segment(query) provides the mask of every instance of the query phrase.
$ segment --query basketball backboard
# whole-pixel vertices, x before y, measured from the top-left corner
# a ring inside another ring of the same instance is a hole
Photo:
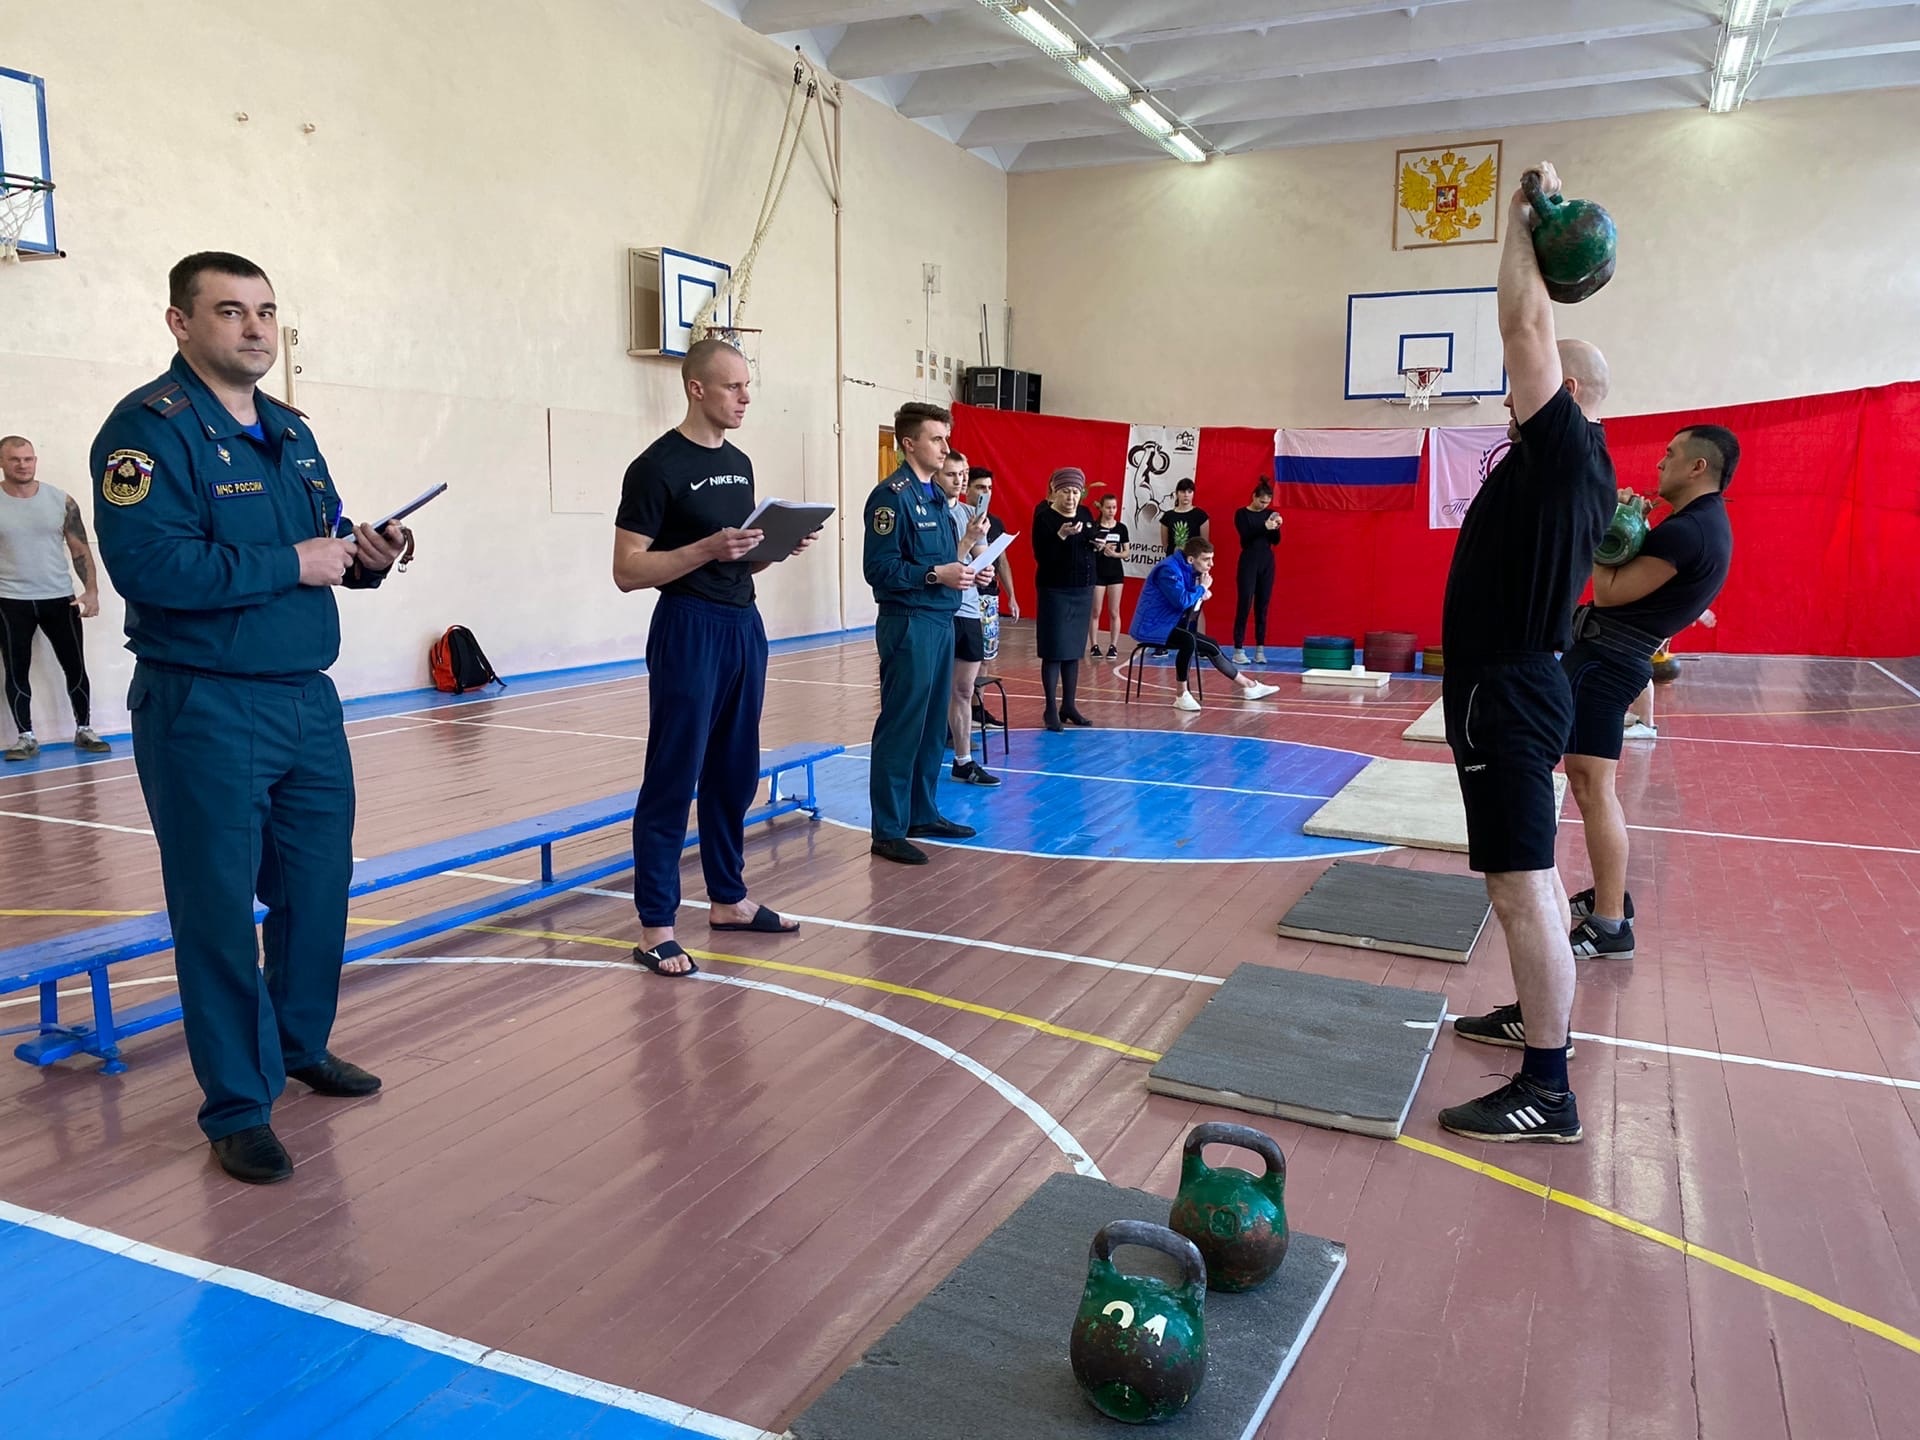
[[[732,294],[722,293],[733,272],[730,265],[663,246],[629,251],[629,272],[632,301],[631,355],[685,356],[692,343],[692,327],[704,305],[719,292],[722,298],[708,322],[715,327],[730,328],[734,319]]]
[[[43,187],[51,183],[50,148],[43,81],[39,77],[0,67],[0,175],[5,176],[3,205],[20,227],[17,243],[20,259],[59,257],[52,190]]]
[[[1406,401],[1406,371],[1416,367],[1438,367],[1442,373],[1436,393],[1449,399],[1468,400],[1505,394],[1506,378],[1494,288],[1350,294],[1348,312],[1345,399]]]

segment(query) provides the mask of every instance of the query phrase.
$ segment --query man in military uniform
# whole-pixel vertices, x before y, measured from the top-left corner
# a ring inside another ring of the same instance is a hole
[[[967,839],[976,831],[940,816],[934,797],[947,739],[947,705],[954,650],[954,620],[961,590],[992,574],[991,567],[971,570],[957,559],[959,538],[945,496],[933,481],[948,453],[951,417],[946,408],[910,401],[895,414],[895,445],[903,458],[899,469],[871,493],[865,507],[864,575],[877,601],[876,639],[880,663],[881,703],[873,734],[870,769],[872,854],[901,864],[926,864],[929,857],[908,838]]]
[[[167,373],[119,402],[92,445],[100,554],[126,604],[128,647],[138,657],[129,693],[135,761],[159,846],[190,1060],[206,1098],[198,1120],[224,1170],[249,1184],[288,1179],[293,1163],[270,1127],[271,1107],[290,1075],[325,1096],[371,1095],[380,1080],[328,1051],[344,947],[355,793],[339,698],[324,671],[338,656],[340,630],[332,587],[370,588],[379,584],[407,541],[403,526],[351,526],[304,415],[254,388],[275,363],[279,329],[273,288],[261,268],[237,255],[211,251],[188,256],[172,269],[167,320],[179,350]],[[265,904],[263,974],[254,937],[254,895]]]

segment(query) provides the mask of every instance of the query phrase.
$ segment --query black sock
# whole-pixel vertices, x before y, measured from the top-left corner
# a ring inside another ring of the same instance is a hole
[[[1556,1094],[1565,1094],[1570,1088],[1566,1047],[1538,1048],[1528,1044],[1524,1049],[1521,1075],[1543,1090]]]

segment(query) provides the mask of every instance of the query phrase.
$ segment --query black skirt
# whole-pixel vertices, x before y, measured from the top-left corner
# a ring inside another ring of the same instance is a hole
[[[1070,661],[1080,659],[1087,651],[1093,612],[1094,587],[1090,586],[1072,587],[1042,587],[1038,589],[1037,644],[1038,658],[1044,661]]]

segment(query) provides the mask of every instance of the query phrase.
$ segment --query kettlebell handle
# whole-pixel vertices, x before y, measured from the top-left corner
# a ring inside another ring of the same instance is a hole
[[[1206,1122],[1194,1128],[1183,1146],[1183,1155],[1189,1157],[1198,1156],[1206,1144],[1224,1144],[1253,1151],[1266,1162],[1266,1174],[1277,1174],[1283,1185],[1286,1177],[1286,1163],[1282,1152],[1276,1142],[1264,1132],[1256,1128],[1227,1122]]]
[[[1554,214],[1565,202],[1564,197],[1558,194],[1549,195],[1543,192],[1540,172],[1528,169],[1521,178],[1521,186],[1524,197],[1529,201],[1538,216],[1545,218]]]
[[[1207,1274],[1204,1260],[1196,1246],[1183,1236],[1164,1226],[1145,1221],[1117,1220],[1108,1224],[1096,1233],[1090,1245],[1089,1258],[1110,1265],[1113,1250],[1122,1245],[1134,1245],[1159,1251],[1181,1262],[1184,1286],[1204,1291],[1207,1285]]]

